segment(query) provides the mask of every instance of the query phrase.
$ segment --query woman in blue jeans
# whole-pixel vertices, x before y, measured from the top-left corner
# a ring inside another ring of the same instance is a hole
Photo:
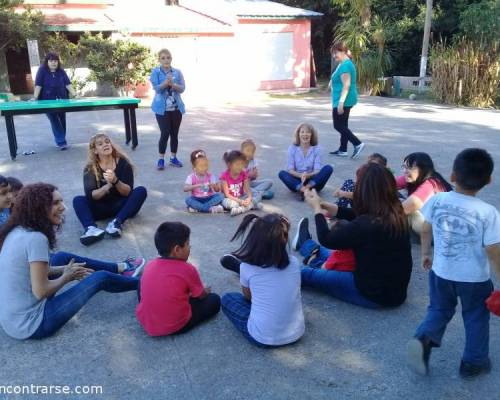
[[[315,190],[306,190],[305,199],[314,211],[318,239],[320,244],[329,249],[352,249],[355,255],[356,267],[355,272],[343,272],[307,267],[302,269],[302,286],[319,290],[348,303],[368,308],[397,307],[405,301],[412,268],[412,261],[408,222],[398,196],[394,177],[388,169],[375,163],[367,163],[358,170],[358,180],[353,197],[353,209],[345,208],[322,201]],[[330,215],[347,222],[335,226],[330,230],[324,215],[325,209]],[[303,243],[311,237],[306,229],[300,229],[298,242]]]
[[[103,263],[90,267],[83,262],[77,262],[73,259],[68,260],[69,254],[57,253],[49,258],[49,253],[56,245],[56,230],[62,225],[65,208],[62,198],[56,187],[50,184],[38,183],[25,186],[20,192],[7,225],[0,232],[0,305],[0,324],[7,334],[15,339],[42,338],[51,336],[75,315],[93,295],[102,290],[110,292],[120,292],[136,290],[139,278],[131,276],[135,272],[132,265],[128,275],[117,273],[121,266]],[[79,282],[61,294],[57,294],[66,284],[75,281]],[[54,266],[50,263],[55,264],[68,263],[64,265]]]
[[[100,133],[91,138],[88,151],[88,161],[84,171],[83,181],[85,196],[76,196],[73,200],[73,206],[76,214],[84,228],[84,233],[80,238],[81,244],[90,245],[104,238],[105,233],[112,237],[121,237],[122,226],[127,219],[135,216],[139,211],[147,197],[147,190],[141,186],[134,188],[134,179],[133,166],[128,158],[111,140],[107,135]],[[98,227],[95,221],[111,218],[105,230]]]
[[[295,130],[293,144],[288,148],[287,169],[279,172],[279,179],[293,192],[298,192],[302,200],[307,189],[315,188],[318,192],[323,189],[333,172],[333,168],[329,165],[321,166],[321,151],[318,142],[318,135],[316,129],[311,125],[307,123],[302,123]]]

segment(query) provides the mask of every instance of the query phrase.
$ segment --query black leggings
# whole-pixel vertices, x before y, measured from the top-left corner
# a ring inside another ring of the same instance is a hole
[[[348,142],[352,142],[353,146],[358,146],[361,142],[353,133],[348,127],[348,122],[350,111],[352,107],[344,107],[344,111],[343,114],[338,114],[336,106],[332,112],[332,116],[334,129],[338,131],[341,136],[340,141],[340,145],[339,150],[343,152],[347,151]]]
[[[170,147],[171,153],[176,154],[178,147],[178,134],[182,119],[182,113],[178,110],[174,111],[166,111],[163,115],[155,114],[157,121],[161,134],[160,139],[158,144],[159,154],[165,154],[168,141],[170,136]]]

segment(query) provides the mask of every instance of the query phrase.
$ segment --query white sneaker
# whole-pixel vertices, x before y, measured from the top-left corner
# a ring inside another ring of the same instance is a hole
[[[230,215],[233,216],[239,215],[244,213],[247,210],[244,207],[240,206],[239,207],[235,207],[230,210]]]
[[[354,148],[353,154],[352,154],[351,158],[354,159],[358,158],[360,154],[363,150],[366,144],[362,143],[361,144],[355,147]]]
[[[80,241],[83,245],[88,246],[101,240],[104,238],[105,231],[95,226],[89,226],[86,230],[84,234],[80,237]]]
[[[121,224],[116,221],[116,219],[113,219],[107,226],[105,232],[109,235],[116,238],[121,236]]]
[[[210,208],[210,212],[213,214],[222,213],[224,213],[224,207],[223,209],[222,205],[217,205]]]

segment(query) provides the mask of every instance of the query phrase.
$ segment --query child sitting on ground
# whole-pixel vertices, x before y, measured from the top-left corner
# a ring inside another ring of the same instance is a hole
[[[220,192],[220,186],[216,179],[212,174],[208,172],[209,166],[209,162],[205,152],[202,150],[196,150],[191,153],[191,163],[194,171],[187,177],[184,187],[184,192],[191,192],[191,196],[186,199],[186,204],[189,212],[220,213],[225,212],[221,204],[225,197]]]
[[[138,291],[139,303],[136,309],[136,317],[146,332],[151,336],[162,336],[187,332],[195,326],[217,314],[220,309],[220,297],[210,292],[210,288],[205,288],[195,267],[187,262],[190,254],[190,231],[189,227],[179,222],[164,222],[158,227],[154,238],[159,257],[148,262],[142,275]]]
[[[10,187],[11,199],[11,210],[13,206],[19,192],[23,187],[23,183],[18,179],[14,177],[8,177],[6,178],[8,182]]]
[[[240,248],[233,254],[224,255],[221,260],[222,266],[239,274],[243,293],[227,293],[221,298],[222,310],[238,331],[254,345],[266,347],[281,346],[295,342],[303,336],[305,328],[301,296],[301,274],[299,262],[295,257],[290,257],[287,252],[288,242],[289,222],[284,216],[277,214],[268,214],[262,217],[250,213],[243,219],[232,240],[239,238],[249,231]]]
[[[453,317],[459,298],[461,305],[466,339],[465,348],[459,369],[460,375],[464,378],[471,378],[489,372],[492,366],[489,357],[489,321],[490,315],[486,303],[493,291],[493,284],[490,278],[490,265],[494,267],[500,278],[500,215],[495,207],[477,198],[476,194],[485,186],[490,183],[494,165],[492,158],[484,149],[467,149],[458,154],[454,162],[451,179],[455,184],[455,191],[437,193],[426,202],[421,210],[425,220],[421,233],[422,266],[425,270],[429,270],[430,302],[425,319],[417,329],[414,339],[408,344],[408,359],[412,367],[421,374],[428,374],[431,351],[433,347],[439,347],[447,325]],[[434,237],[434,255],[431,254],[431,241]]]
[[[10,186],[8,180],[4,176],[0,175],[0,227],[4,225],[8,221],[10,214],[10,209],[12,205],[12,198]]]
[[[352,179],[349,179],[344,181],[344,182],[340,189],[338,189],[334,192],[334,196],[338,198],[337,205],[343,207],[351,208],[355,183]],[[377,163],[387,168],[387,158],[379,153],[374,153],[369,156],[368,157],[367,161],[368,163],[372,162]]]
[[[274,193],[270,190],[273,184],[272,179],[258,179],[259,173],[258,174],[257,162],[255,158],[256,145],[252,139],[245,139],[241,145],[241,151],[246,158],[246,164],[245,171],[249,179],[250,185],[254,198],[260,198],[264,200],[269,200],[274,197]]]
[[[246,157],[240,151],[235,150],[224,153],[223,158],[228,168],[220,177],[222,188],[225,198],[222,203],[225,209],[230,210],[231,216],[239,215],[252,209],[262,209],[262,204],[258,199],[254,199],[251,191],[248,177],[245,171]]]

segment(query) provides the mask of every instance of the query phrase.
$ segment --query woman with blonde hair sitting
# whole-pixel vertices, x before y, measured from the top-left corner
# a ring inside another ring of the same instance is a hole
[[[129,159],[111,140],[106,134],[100,133],[91,138],[88,151],[88,161],[84,171],[83,179],[85,196],[76,196],[73,200],[73,206],[76,214],[83,226],[85,232],[80,238],[81,244],[90,245],[102,239],[106,233],[112,237],[120,237],[123,223],[128,219],[136,215],[139,211],[147,197],[147,190],[141,186],[134,188],[134,178],[133,167]],[[112,218],[105,230],[99,228],[95,221],[108,218]]]

